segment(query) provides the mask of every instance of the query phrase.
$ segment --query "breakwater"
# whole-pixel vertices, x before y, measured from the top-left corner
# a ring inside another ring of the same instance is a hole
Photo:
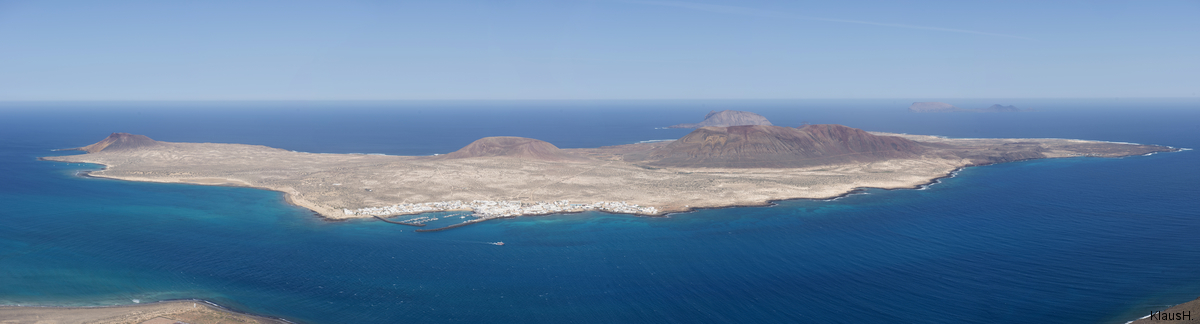
[[[426,226],[425,224],[411,223],[402,222],[389,220],[381,217],[379,216],[372,216],[382,221],[395,224],[405,225],[409,226],[422,227]],[[421,230],[416,230],[419,231]]]
[[[451,225],[443,227],[430,229],[418,229],[414,231],[418,232],[436,232],[464,226],[480,222],[494,218],[482,218],[480,219],[474,220],[456,224]]]

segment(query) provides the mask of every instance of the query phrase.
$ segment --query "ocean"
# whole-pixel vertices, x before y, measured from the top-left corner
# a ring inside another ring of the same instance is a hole
[[[426,102],[118,102],[0,103],[0,305],[91,306],[197,298],[236,310],[304,323],[716,323],[720,322],[1121,323],[1200,296],[1200,154],[1190,151],[1121,158],[1047,159],[968,168],[923,190],[868,190],[836,200],[787,200],[768,207],[709,209],[655,218],[594,212],[497,220],[442,232],[414,233],[411,228],[372,220],[328,222],[286,202],[279,192],[244,188],[127,182],[77,176],[97,165],[37,161],[40,156],[78,153],[51,150],[92,144],[113,132],[143,134],[160,141],[256,144],[304,152],[415,155],[448,153],[484,136],[523,136],[545,140],[563,148],[594,147],[682,137],[690,131],[659,127],[699,121],[710,110],[735,109],[760,113],[779,126],[834,123],[875,131],[966,137],[1052,137],[1141,143],[1200,148],[1200,99],[1062,99],[944,100],[967,109],[1009,103],[1034,112],[913,114],[905,112],[912,99],[873,100]],[[445,219],[459,213],[432,213]]]

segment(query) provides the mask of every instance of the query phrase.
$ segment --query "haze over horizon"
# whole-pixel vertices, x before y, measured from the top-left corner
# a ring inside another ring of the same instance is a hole
[[[0,101],[157,100],[554,100],[914,98],[1074,98],[1197,97],[1200,87],[1200,43],[1191,40],[1200,34],[1200,1],[1040,3],[880,2],[832,3],[769,1],[434,1],[397,4],[373,1],[280,1],[175,3],[124,1],[73,2],[0,1]]]

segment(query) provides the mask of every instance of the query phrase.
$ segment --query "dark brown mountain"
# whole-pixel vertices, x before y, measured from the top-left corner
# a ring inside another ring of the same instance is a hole
[[[724,127],[706,127],[700,128],[680,139],[651,152],[645,161],[652,166],[690,167],[755,168],[790,168],[856,162],[869,162],[889,159],[918,157],[926,149],[919,144],[899,137],[873,135],[862,130],[840,125],[809,125],[802,128],[757,125]]]
[[[669,128],[694,128],[712,126],[725,127],[729,126],[750,125],[772,125],[765,117],[751,112],[728,110],[722,111],[710,111],[705,117],[704,121],[699,123],[687,124],[680,124],[667,127]]]
[[[516,137],[486,137],[477,140],[457,151],[438,157],[444,159],[454,159],[484,157],[508,157],[552,161],[563,161],[578,160],[583,158],[567,153],[547,142],[530,138]]]
[[[99,142],[86,146],[74,149],[85,151],[89,153],[95,153],[103,151],[122,151],[133,150],[161,145],[157,141],[153,140],[146,136],[126,133],[112,133],[110,136]]]

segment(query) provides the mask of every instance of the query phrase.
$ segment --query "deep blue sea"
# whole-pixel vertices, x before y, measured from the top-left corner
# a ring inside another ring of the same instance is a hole
[[[682,137],[688,130],[656,128],[700,120],[708,110],[734,109],[758,112],[779,125],[837,123],[868,130],[963,137],[1055,137],[1200,147],[1200,99],[1017,100],[946,100],[963,108],[1009,103],[1036,111],[1006,114],[909,114],[905,109],[913,100],[889,100],[476,102],[132,102],[0,103],[0,305],[111,305],[188,298],[205,299],[239,311],[278,317],[301,323],[644,323],[809,322],[832,323],[1121,323],[1200,295],[1200,153],[1190,151],[1123,158],[1077,158],[1030,161],[969,168],[924,190],[872,190],[832,201],[790,200],[771,207],[712,209],[658,218],[592,213],[506,219],[435,233],[414,233],[407,227],[370,220],[327,222],[285,202],[280,193],[257,189],[129,182],[79,177],[75,173],[98,166],[38,161],[39,156],[76,153],[50,150],[91,144],[116,131],[143,134],[161,141],[247,143],[307,152],[419,155],[451,152],[480,137],[504,135],[538,138],[568,149]]]

